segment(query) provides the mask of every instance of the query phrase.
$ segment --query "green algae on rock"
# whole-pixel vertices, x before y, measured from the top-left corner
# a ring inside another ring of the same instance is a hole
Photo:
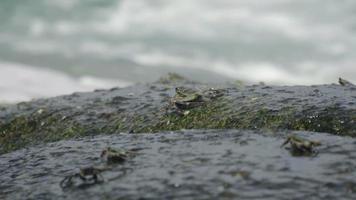
[[[60,115],[35,112],[29,116],[21,115],[13,119],[9,122],[5,124],[0,126],[0,142],[2,150],[8,151],[15,150],[21,147],[27,146],[29,144],[35,144],[39,142],[50,142],[65,139],[71,138],[82,135],[84,130],[80,125],[73,121]]]
[[[98,90],[93,92],[81,93],[22,103],[5,107],[0,110],[0,153],[8,152],[31,145],[90,135],[105,134],[113,134],[122,132],[141,133],[153,133],[168,130],[193,129],[225,129],[229,128],[248,129],[278,129],[301,130],[330,133],[340,135],[356,136],[356,87],[347,87],[335,84],[308,86],[277,86],[255,85],[240,87],[228,83],[221,85],[195,83],[182,78],[175,78],[161,78],[161,80],[175,80],[173,81],[161,81],[149,84],[140,84],[124,88],[115,88],[108,90]],[[199,88],[203,93],[208,91],[211,87],[224,89],[224,95],[210,100],[199,106],[190,109],[186,112],[170,112],[170,100],[175,94],[175,87]]]

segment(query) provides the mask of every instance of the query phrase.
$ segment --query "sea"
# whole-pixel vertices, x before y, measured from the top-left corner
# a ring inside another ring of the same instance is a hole
[[[305,85],[335,83],[339,76],[356,83],[356,0],[191,0],[0,0],[0,103],[12,103],[82,91],[115,87],[124,87],[137,83],[151,82],[170,72],[176,72],[196,81],[221,83],[239,80],[248,83],[263,82],[267,84],[284,85]]]

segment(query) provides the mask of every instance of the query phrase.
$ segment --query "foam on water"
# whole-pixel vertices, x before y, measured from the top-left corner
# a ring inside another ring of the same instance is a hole
[[[222,60],[216,60],[206,57],[178,57],[173,55],[169,55],[163,52],[155,52],[150,54],[144,54],[138,55],[133,58],[137,63],[154,67],[163,65],[171,67],[173,71],[175,67],[180,68],[184,67],[188,68],[195,68],[203,70],[208,70],[214,73],[222,75],[234,79],[238,79],[253,82],[265,81],[272,84],[302,85],[303,84],[322,84],[335,82],[338,80],[334,77],[350,77],[350,80],[354,80],[350,75],[355,69],[352,63],[343,63],[342,71],[334,66],[327,63],[309,62],[300,63],[296,68],[294,72],[291,72],[279,65],[267,62],[249,62],[241,63],[237,66],[232,63]],[[209,69],[205,67],[209,65]],[[322,70],[319,69],[323,66]]]
[[[272,0],[268,1],[252,0],[248,1],[238,0],[169,0],[109,0],[105,1],[65,0],[39,0],[35,2],[0,2],[0,60],[51,69],[77,76],[90,76],[139,82],[156,80],[169,71],[181,73],[207,81],[214,79],[224,80],[239,79],[248,82],[263,82],[277,84],[318,84],[334,82],[340,76],[356,83],[356,68],[354,64],[356,60],[356,2],[351,0],[337,2],[330,0]]]
[[[30,100],[34,98],[44,97],[48,97],[71,93],[77,91],[88,91],[100,88],[107,88],[119,86],[122,87],[129,85],[131,83],[124,81],[100,79],[94,77],[86,76],[75,78],[71,77],[63,73],[57,71],[37,68],[18,64],[1,62],[0,65],[0,99],[2,103],[9,103]]]

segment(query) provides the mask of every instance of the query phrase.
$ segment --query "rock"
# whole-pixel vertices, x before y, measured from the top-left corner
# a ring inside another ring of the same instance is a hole
[[[354,171],[356,164],[355,138],[342,137],[324,133],[283,131],[279,132],[236,130],[185,130],[176,132],[163,132],[155,134],[129,134],[101,135],[57,142],[11,152],[7,154],[0,155],[0,199],[8,200],[25,199],[76,199],[80,200],[113,199],[224,199],[355,199],[356,193],[356,175]],[[99,158],[102,149],[109,145],[114,148],[133,149],[140,149],[135,157],[127,159],[124,163],[115,165],[101,173],[102,181],[94,183],[73,178],[74,184],[63,189],[59,185],[63,178],[76,172],[83,167],[104,164]],[[317,147],[318,155],[313,157],[292,157],[288,151],[280,146],[289,134],[298,135],[306,139],[320,141],[323,146]]]
[[[337,135],[355,136],[356,124],[356,91],[354,87],[345,87],[338,85],[290,86],[275,86],[257,85],[238,87],[234,84],[219,85],[196,83],[172,75],[174,81],[163,81],[147,84],[140,84],[122,89],[100,90],[84,93],[76,93],[69,95],[20,103],[16,105],[6,106],[0,110],[0,153],[8,152],[28,146],[66,139],[103,134],[112,134],[124,132],[141,133],[156,133],[164,131],[171,131],[185,129],[234,129],[303,130],[317,132],[325,132]],[[189,110],[189,114],[180,114],[185,112],[171,112],[170,103],[170,98],[174,96],[176,86],[190,87],[201,90],[203,94],[211,88],[224,89],[224,95],[213,99],[202,105]]]

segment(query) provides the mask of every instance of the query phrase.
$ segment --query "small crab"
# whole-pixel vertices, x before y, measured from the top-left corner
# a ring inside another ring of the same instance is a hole
[[[101,153],[100,157],[104,159],[109,163],[121,163],[125,161],[126,161],[127,158],[134,153],[134,151],[128,150],[118,149],[114,149],[110,147],[106,147]]]
[[[201,105],[204,103],[202,94],[199,93],[199,92],[189,88],[182,87],[179,87],[175,88],[176,95],[171,99],[171,103],[176,107],[179,109],[188,109],[196,107]]]
[[[67,188],[73,185],[74,183],[74,179],[79,179],[84,183],[91,183],[89,182],[97,183],[102,181],[103,179],[102,175],[100,173],[106,170],[108,168],[101,168],[92,166],[90,167],[80,168],[79,172],[72,175],[67,176],[60,182],[60,186],[63,188]]]
[[[356,86],[354,84],[349,81],[344,79],[340,77],[338,82],[339,82],[340,85],[345,86]]]
[[[281,146],[282,147],[289,143],[291,147],[290,150],[292,154],[296,156],[300,156],[304,155],[306,156],[318,153],[313,150],[314,147],[322,145],[321,144],[321,143],[317,141],[312,141],[301,138],[294,135],[290,135],[292,136],[288,136],[287,138]]]

